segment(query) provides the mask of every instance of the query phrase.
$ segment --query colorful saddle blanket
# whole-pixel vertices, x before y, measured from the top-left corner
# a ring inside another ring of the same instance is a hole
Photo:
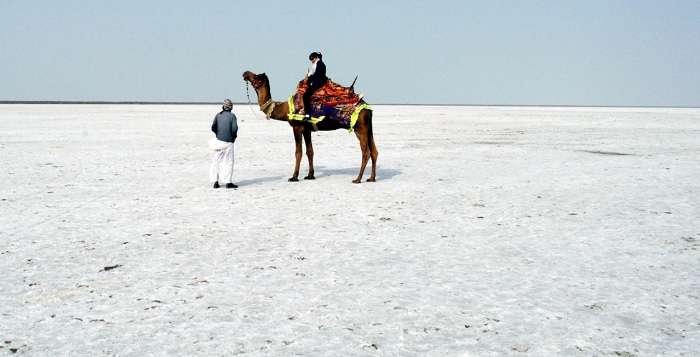
[[[301,80],[298,85],[296,91],[288,100],[289,107],[288,120],[296,120],[310,122],[316,131],[317,126],[320,122],[325,120],[332,121],[339,127],[345,128],[352,131],[361,110],[366,109],[371,110],[370,106],[362,100],[362,96],[355,93],[353,89],[349,87],[344,87],[336,83],[329,80],[311,96],[311,108],[304,109],[308,116],[302,115],[297,113],[299,109],[303,107],[303,95],[307,88],[307,84],[306,80]]]

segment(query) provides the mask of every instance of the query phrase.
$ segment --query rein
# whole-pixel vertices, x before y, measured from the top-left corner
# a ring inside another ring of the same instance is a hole
[[[245,81],[246,85],[246,94],[248,102],[248,106],[253,116],[253,117],[257,117],[258,115],[252,108],[252,104],[249,93],[249,88],[248,81]],[[269,114],[263,110],[266,115],[266,117],[269,121],[270,117]],[[270,100],[264,104],[264,106],[268,105],[272,101]],[[274,105],[272,105],[273,110],[274,109]],[[272,110],[270,110],[271,114]]]

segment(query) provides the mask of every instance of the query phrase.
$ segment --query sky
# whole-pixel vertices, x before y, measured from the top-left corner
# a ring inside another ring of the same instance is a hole
[[[219,101],[227,97],[237,102],[247,101],[242,71],[265,72],[270,77],[273,99],[285,100],[309,67],[308,54],[312,51],[321,51],[331,79],[346,86],[358,75],[356,87],[370,103],[647,106],[700,106],[700,1],[585,0],[383,1],[132,1],[0,0],[0,100]]]

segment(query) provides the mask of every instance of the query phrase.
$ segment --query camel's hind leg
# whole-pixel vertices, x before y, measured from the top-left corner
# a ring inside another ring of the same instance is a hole
[[[370,150],[370,154],[372,162],[371,176],[367,180],[367,182],[376,182],[376,168],[378,155],[378,151],[375,144],[373,136],[372,121],[372,112],[368,111],[367,125],[368,129],[368,149]]]
[[[355,128],[355,133],[359,140],[362,153],[362,158],[360,170],[356,179],[351,182],[355,183],[360,183],[362,179],[367,163],[370,157],[369,139],[368,130],[368,125],[366,117],[362,117],[357,121]]]
[[[375,182],[376,180],[376,164],[378,156],[378,152],[375,145],[374,146],[373,140],[369,147],[371,160],[372,162],[371,173],[370,177],[365,181],[369,182]]]

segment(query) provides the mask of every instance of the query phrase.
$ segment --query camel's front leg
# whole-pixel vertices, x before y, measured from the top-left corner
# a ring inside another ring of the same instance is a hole
[[[294,172],[292,177],[287,180],[290,182],[297,182],[300,168],[300,164],[302,156],[302,138],[303,126],[294,126],[293,131],[296,149],[295,154],[295,167]]]
[[[314,172],[313,159],[314,154],[311,137],[311,131],[307,129],[303,131],[303,136],[306,147],[306,154],[308,159],[309,169],[309,174],[303,179],[310,180],[315,180]]]

